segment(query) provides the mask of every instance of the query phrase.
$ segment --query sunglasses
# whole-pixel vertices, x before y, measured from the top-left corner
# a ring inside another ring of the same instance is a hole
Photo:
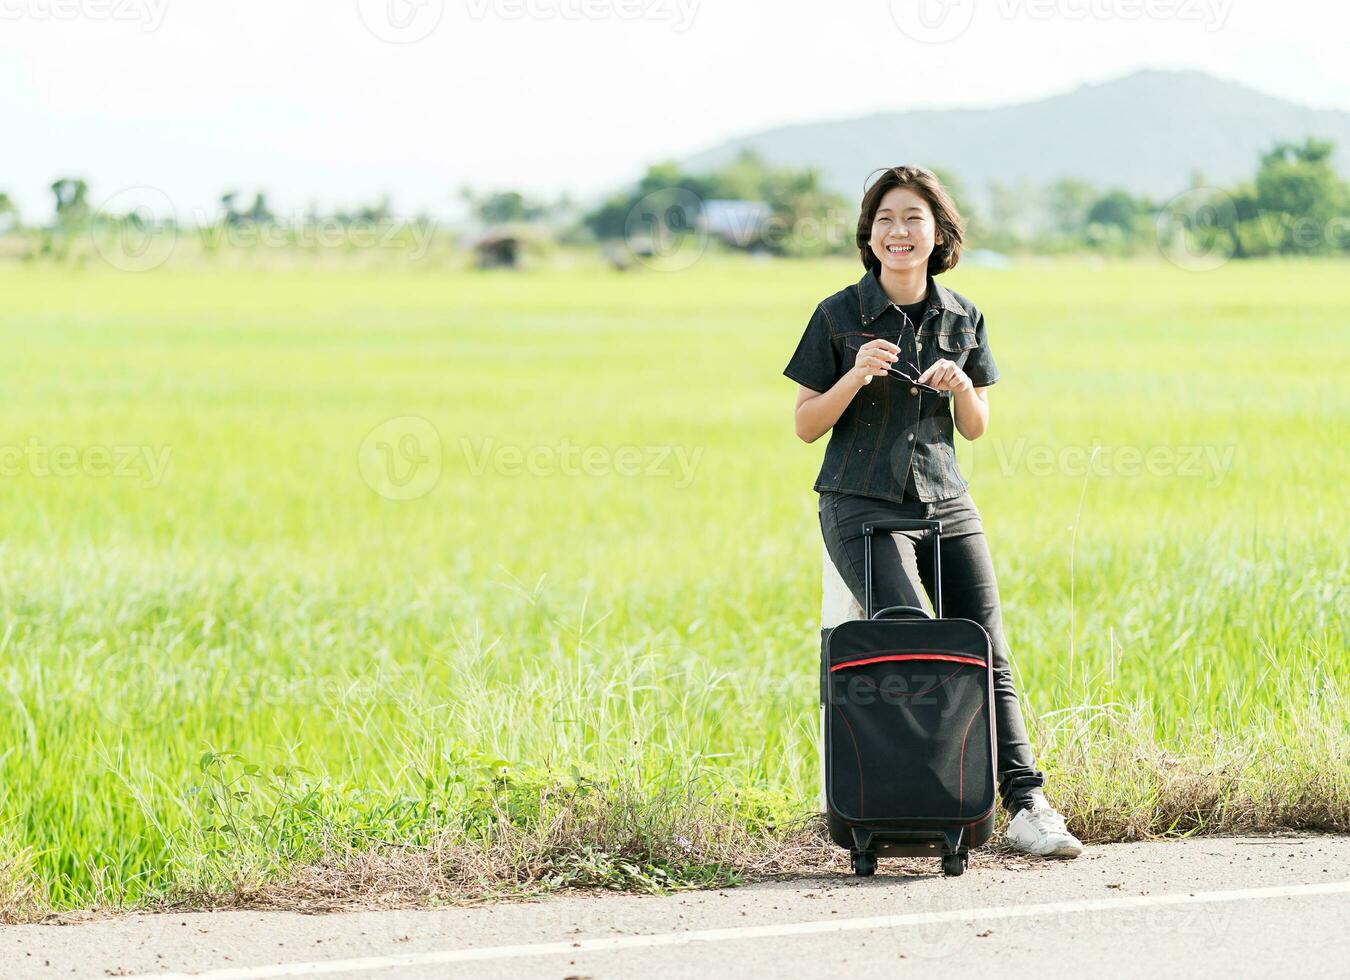
[[[925,392],[943,397],[947,392],[928,385],[919,381],[913,376],[898,368],[887,366],[886,373],[891,376],[901,379]],[[858,351],[862,348],[860,344],[856,346],[846,342],[846,347],[851,350]]]

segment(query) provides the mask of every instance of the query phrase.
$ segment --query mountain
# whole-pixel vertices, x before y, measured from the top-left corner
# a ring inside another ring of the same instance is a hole
[[[1304,107],[1198,71],[1145,70],[1103,83],[1083,85],[1071,92],[1025,103],[988,108],[920,109],[781,127],[745,136],[688,157],[682,163],[689,172],[707,171],[732,160],[745,148],[754,148],[771,164],[818,167],[825,185],[853,200],[860,199],[866,177],[876,168],[904,163],[935,166],[955,175],[974,199],[984,200],[991,181],[1013,186],[1023,179],[1040,186],[1070,176],[1104,189],[1120,188],[1164,200],[1188,188],[1194,171],[1202,172],[1207,183],[1228,185],[1255,174],[1259,156],[1276,140],[1300,142],[1309,135],[1336,142],[1333,163],[1341,174],[1350,177],[1350,112]]]

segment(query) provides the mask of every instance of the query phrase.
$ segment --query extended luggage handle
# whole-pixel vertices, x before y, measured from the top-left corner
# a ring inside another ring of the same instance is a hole
[[[872,615],[870,619],[882,619],[892,615],[897,616],[913,616],[926,619],[931,617],[927,610],[920,607],[905,605],[896,605],[883,608]]]
[[[934,587],[933,604],[935,618],[942,618],[941,601],[940,544],[941,522],[935,520],[901,519],[896,520],[865,522],[863,526],[864,540],[864,564],[865,580],[864,585],[865,613],[867,619],[879,618],[891,612],[916,610],[926,617],[927,613],[918,607],[904,606],[893,606],[880,610],[874,618],[872,610],[872,536],[874,532],[891,532],[917,530],[931,530]]]

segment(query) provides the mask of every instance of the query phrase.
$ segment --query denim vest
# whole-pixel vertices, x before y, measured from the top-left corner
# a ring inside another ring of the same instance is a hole
[[[906,477],[912,467],[915,488],[921,501],[945,500],[967,492],[968,486],[956,463],[950,391],[933,396],[892,375],[879,376],[859,390],[834,425],[813,490],[851,493],[903,502]],[[977,388],[994,384],[999,376],[986,337],[984,317],[968,299],[938,284],[930,272],[927,279],[929,303],[916,332],[903,330],[903,317],[882,289],[876,273],[868,269],[859,281],[820,301],[783,374],[815,391],[826,392],[856,363],[856,347],[880,336],[902,346],[901,360],[918,364],[920,373],[942,357],[952,361],[966,373]]]

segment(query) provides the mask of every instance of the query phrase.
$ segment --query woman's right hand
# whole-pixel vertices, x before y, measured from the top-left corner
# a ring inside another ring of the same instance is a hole
[[[867,342],[859,348],[852,371],[860,384],[869,384],[872,377],[886,374],[889,365],[898,360],[900,348],[895,344],[883,339],[878,339]]]

